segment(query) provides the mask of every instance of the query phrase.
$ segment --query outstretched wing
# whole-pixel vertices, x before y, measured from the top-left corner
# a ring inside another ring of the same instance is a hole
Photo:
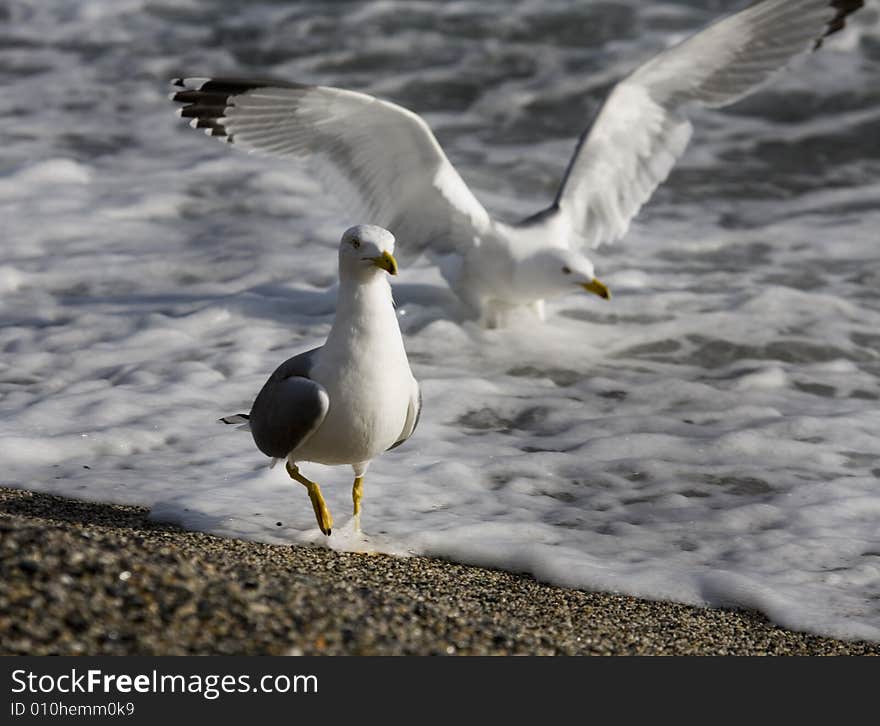
[[[179,115],[191,119],[191,125],[244,149],[313,160],[327,187],[339,196],[353,223],[367,221],[390,229],[403,249],[446,251],[469,242],[489,227],[490,218],[447,158],[424,119],[404,108],[363,93],[327,87],[232,79],[185,78],[173,81],[181,90],[172,95],[173,100],[183,104]]]
[[[325,388],[308,377],[314,363],[315,357],[320,348],[316,348],[288,359],[275,370],[256,397],[249,416],[249,426],[257,447],[268,456],[282,459],[307,440],[317,429],[326,416],[330,403],[329,396]]]
[[[565,223],[588,244],[595,246],[621,238],[627,231],[631,220],[669,173],[691,138],[692,128],[683,111],[690,102],[718,108],[746,96],[796,56],[818,48],[824,37],[843,28],[846,16],[863,6],[863,0],[760,0],[735,15],[729,16],[647,62],[614,88],[591,127],[581,137],[553,205],[543,216],[565,215]]]

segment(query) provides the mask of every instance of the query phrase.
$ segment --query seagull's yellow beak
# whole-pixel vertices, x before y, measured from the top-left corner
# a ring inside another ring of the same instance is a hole
[[[610,299],[611,295],[610,291],[606,285],[596,278],[593,278],[589,283],[581,283],[581,285],[585,290],[594,294],[606,300]]]
[[[369,258],[377,268],[386,270],[390,274],[395,276],[398,272],[398,267],[395,258],[388,251],[383,251],[383,253],[377,257]]]

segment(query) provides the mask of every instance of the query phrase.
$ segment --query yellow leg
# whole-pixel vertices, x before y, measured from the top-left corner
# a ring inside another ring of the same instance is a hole
[[[354,481],[352,495],[354,507],[354,515],[357,516],[361,513],[361,501],[363,494],[363,477],[357,476]]]
[[[355,531],[360,532],[360,524],[361,502],[363,494],[363,476],[357,476],[354,481],[352,493],[352,496],[354,508],[353,510],[355,523]]]
[[[304,485],[307,489],[315,514],[318,525],[323,534],[330,536],[332,529],[332,517],[322,495],[320,488],[318,484],[309,480],[302,475],[296,466],[287,461],[286,468],[288,473],[292,479]]]

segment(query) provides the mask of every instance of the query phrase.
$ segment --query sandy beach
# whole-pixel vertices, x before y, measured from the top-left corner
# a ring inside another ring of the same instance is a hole
[[[0,653],[5,654],[109,655],[234,654],[265,655],[361,654],[370,655],[488,654],[645,655],[880,655],[880,644],[841,641],[785,631],[753,612],[708,609],[547,586],[527,577],[420,557],[342,554],[321,548],[271,545],[212,536],[150,521],[144,508],[78,501],[23,490],[0,489]]]

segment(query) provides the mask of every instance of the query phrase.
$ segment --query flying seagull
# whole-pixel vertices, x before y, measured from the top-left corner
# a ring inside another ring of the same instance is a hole
[[[346,230],[339,247],[339,284],[336,316],[325,344],[286,360],[273,372],[255,399],[250,414],[240,414],[219,419],[226,424],[248,424],[258,449],[274,459],[285,459],[288,475],[307,488],[319,527],[326,536],[331,534],[332,518],[318,484],[304,477],[297,464],[307,461],[331,465],[351,464],[355,475],[353,488],[354,528],[359,532],[363,478],[372,459],[382,452],[400,446],[414,433],[422,406],[419,385],[411,373],[385,273],[397,274],[397,266],[393,253],[395,238],[389,231],[374,225],[359,225]]]
[[[609,289],[595,277],[593,264],[582,251],[624,237],[633,218],[668,175],[693,134],[686,112],[692,106],[724,107],[748,95],[797,56],[819,49],[825,37],[843,28],[846,17],[863,6],[863,0],[760,0],[712,25],[648,61],[614,87],[591,126],[581,135],[552,205],[516,224],[506,224],[491,218],[447,158],[425,121],[412,111],[363,93],[328,87],[242,79],[184,78],[175,80],[174,100],[184,105],[178,111],[192,126],[244,149],[312,160],[352,211],[393,231],[412,251],[448,254],[441,272],[464,303],[490,327],[503,324],[511,308],[528,304],[544,320],[544,299],[580,287],[607,300]]]

